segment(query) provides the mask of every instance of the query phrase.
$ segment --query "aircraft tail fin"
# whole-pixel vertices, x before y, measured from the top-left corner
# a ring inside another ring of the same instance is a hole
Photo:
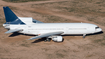
[[[4,6],[6,7],[3,7],[5,16],[6,22],[5,24],[26,24],[22,22],[12,11],[8,6]]]

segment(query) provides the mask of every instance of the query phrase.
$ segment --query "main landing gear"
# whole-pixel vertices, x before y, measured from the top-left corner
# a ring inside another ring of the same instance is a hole
[[[47,39],[43,41],[48,42],[46,41],[50,42],[51,40],[51,38],[47,38]]]

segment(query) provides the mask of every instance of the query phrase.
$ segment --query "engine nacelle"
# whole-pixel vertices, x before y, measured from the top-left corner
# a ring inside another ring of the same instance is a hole
[[[53,35],[52,40],[58,42],[63,42],[63,40],[62,36],[54,36]]]

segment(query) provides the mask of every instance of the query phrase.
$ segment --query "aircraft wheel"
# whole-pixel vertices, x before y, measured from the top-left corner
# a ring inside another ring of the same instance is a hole
[[[49,43],[51,40],[48,40]]]
[[[44,40],[44,42],[47,42],[47,40]]]

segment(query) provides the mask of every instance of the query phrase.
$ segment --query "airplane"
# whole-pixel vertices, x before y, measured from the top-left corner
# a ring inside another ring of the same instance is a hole
[[[46,38],[45,42],[46,41],[50,41],[52,39],[54,41],[59,42],[63,42],[63,37],[61,36],[66,35],[77,35],[82,34],[84,39],[86,35],[89,34],[97,33],[102,31],[103,30],[96,25],[88,23],[44,23],[40,21],[36,20],[31,17],[17,17],[14,13],[8,6],[4,6],[3,8],[5,16],[6,21],[7,22],[3,24],[4,28],[8,29],[8,31],[4,33],[12,33],[16,32],[25,34],[34,35],[36,36],[29,39],[28,40],[40,39],[41,38]]]

